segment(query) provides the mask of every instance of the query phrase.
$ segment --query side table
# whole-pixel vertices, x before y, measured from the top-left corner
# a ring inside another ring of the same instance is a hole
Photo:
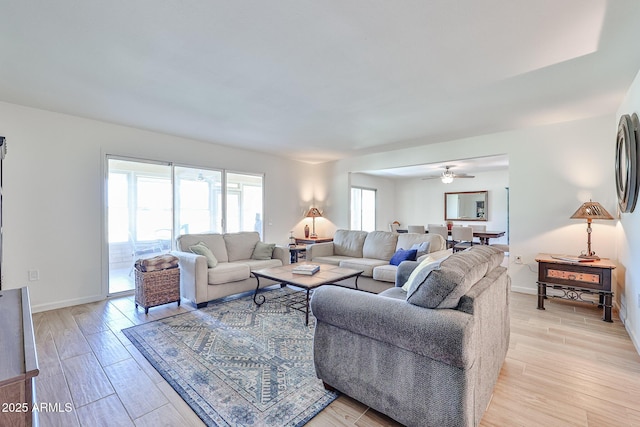
[[[585,262],[576,262],[560,259],[563,255],[539,254],[535,259],[538,263],[538,309],[544,310],[544,300],[549,297],[565,299],[594,304],[593,302],[582,298],[583,294],[597,294],[599,299],[598,306],[603,308],[603,321],[612,322],[611,315],[612,299],[613,293],[611,289],[611,272],[617,266],[608,259]],[[547,287],[559,290],[564,294],[561,295],[547,295]]]
[[[324,243],[333,241],[333,238],[328,237],[306,238],[299,238],[295,238],[296,245],[305,244]]]
[[[306,246],[307,245],[297,245],[295,246],[289,246],[290,256],[290,263],[297,263],[300,259],[305,258]]]

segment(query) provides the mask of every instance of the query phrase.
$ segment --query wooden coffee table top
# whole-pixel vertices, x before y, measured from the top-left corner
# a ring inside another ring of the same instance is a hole
[[[311,262],[309,263],[298,263],[277,267],[269,268],[253,271],[252,274],[257,277],[263,277],[283,283],[298,286],[303,288],[310,289],[323,285],[330,284],[353,277],[359,276],[364,271],[353,269],[340,267],[335,265],[316,263]],[[302,264],[310,264],[320,266],[320,270],[312,275],[296,274],[292,272],[293,268]]]

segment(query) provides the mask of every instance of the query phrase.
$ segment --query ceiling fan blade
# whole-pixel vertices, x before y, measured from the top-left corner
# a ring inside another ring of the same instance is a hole
[[[454,175],[454,179],[463,178],[475,178],[475,176],[469,175]]]

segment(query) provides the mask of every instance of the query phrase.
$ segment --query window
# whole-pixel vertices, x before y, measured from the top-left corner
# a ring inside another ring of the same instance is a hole
[[[376,227],[376,190],[357,187],[351,187],[351,230],[375,231]]]

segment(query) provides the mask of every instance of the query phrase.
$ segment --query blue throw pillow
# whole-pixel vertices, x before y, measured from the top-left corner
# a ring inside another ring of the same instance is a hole
[[[402,249],[398,249],[392,257],[389,264],[398,266],[402,261],[416,261],[417,250],[415,249],[406,250]]]

